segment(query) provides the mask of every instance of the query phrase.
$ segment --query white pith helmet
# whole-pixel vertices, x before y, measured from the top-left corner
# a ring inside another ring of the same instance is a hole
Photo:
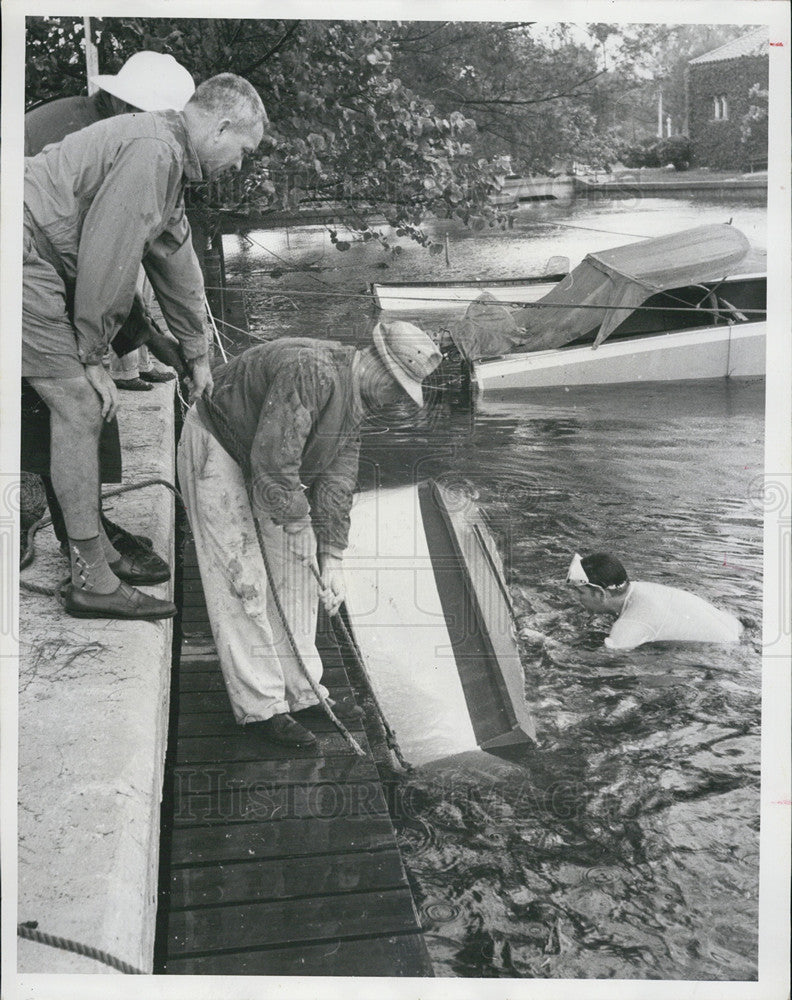
[[[441,361],[442,357],[433,340],[422,330],[409,322],[408,321],[378,322],[372,333],[375,347],[380,357],[386,365],[393,377],[418,406],[422,406],[424,402],[421,384],[426,377],[431,374]]]
[[[103,90],[133,106],[144,111],[174,110],[181,111],[195,91],[195,84],[189,72],[170,55],[148,51],[141,51],[131,56],[116,74],[102,74],[90,78],[91,82]]]

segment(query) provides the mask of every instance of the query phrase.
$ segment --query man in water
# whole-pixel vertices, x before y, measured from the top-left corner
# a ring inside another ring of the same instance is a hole
[[[151,282],[171,332],[177,337],[191,374],[193,396],[211,391],[212,381],[204,323],[204,284],[184,209],[184,180],[210,179],[225,169],[240,166],[243,155],[254,150],[262,140],[266,115],[259,95],[245,79],[223,73],[200,85],[182,111],[124,115],[104,120],[72,134],[25,161],[25,215],[23,261],[22,375],[51,412],[51,478],[65,517],[71,561],[71,582],[64,591],[64,609],[73,616],[154,620],[174,616],[175,604],[157,599],[129,585],[143,582],[135,564],[116,550],[101,526],[99,504],[99,443],[102,424],[116,416],[118,391],[102,364],[103,355],[131,309],[141,262]]]
[[[649,642],[713,642],[722,643],[739,641],[742,626],[735,617],[717,608],[705,600],[689,592],[659,584],[646,582],[631,582],[622,563],[608,553],[596,553],[582,558],[576,553],[569,568],[566,583],[572,586],[580,603],[593,614],[613,614],[618,616],[604,645],[611,650],[630,650]]]
[[[350,508],[357,478],[361,423],[369,415],[410,398],[420,406],[423,402],[421,381],[433,371],[442,357],[431,339],[411,323],[379,323],[373,333],[374,344],[363,351],[331,341],[286,338],[258,345],[213,370],[214,390],[210,400],[205,395],[187,414],[178,449],[179,483],[193,532],[207,607],[230,702],[237,722],[278,743],[310,747],[316,737],[291,715],[317,705],[322,666],[314,641],[319,597],[330,615],[336,613],[345,595],[342,558],[347,545]]]

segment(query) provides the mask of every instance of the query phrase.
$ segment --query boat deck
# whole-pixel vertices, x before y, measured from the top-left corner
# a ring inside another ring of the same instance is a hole
[[[186,546],[183,576],[182,647],[173,710],[176,714],[166,776],[172,790],[173,821],[163,832],[163,868],[160,934],[161,971],[170,974],[372,976],[432,976],[432,970],[374,760],[356,755],[328,719],[309,724],[319,739],[318,749],[295,751],[246,734],[231,713],[211,635],[192,539]],[[336,698],[352,693],[340,652],[326,617],[320,616],[318,647],[325,665],[324,682]],[[370,751],[361,725],[348,725],[363,748]]]

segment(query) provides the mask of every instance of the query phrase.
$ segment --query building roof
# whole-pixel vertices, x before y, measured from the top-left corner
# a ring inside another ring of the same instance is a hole
[[[767,26],[761,26],[748,33],[726,43],[689,61],[690,65],[722,61],[748,56],[760,56],[768,54],[768,46],[769,38]]]

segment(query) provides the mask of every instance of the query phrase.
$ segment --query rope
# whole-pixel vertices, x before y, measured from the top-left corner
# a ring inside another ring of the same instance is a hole
[[[244,447],[222,411],[209,399],[204,398],[204,404],[217,424],[221,426],[233,444],[234,451],[229,453],[242,468],[245,475],[249,501],[261,554],[276,609],[284,628],[285,633],[295,659],[303,673],[326,715],[336,727],[353,750],[358,756],[365,757],[366,753],[354,737],[333,712],[319,686],[310,674],[297,646],[282,605],[268,558],[255,511],[250,483],[250,470]]]
[[[228,357],[222,342],[220,336],[207,296],[204,293],[204,305],[210,321],[215,337],[215,339],[219,348],[224,362],[228,362]]]
[[[698,308],[690,306],[605,305],[574,303],[565,303],[525,302],[502,299],[497,299],[498,304],[525,309],[573,309],[602,311],[623,310],[634,312],[694,312],[698,314],[707,313],[717,314],[718,310]],[[324,290],[288,289],[288,296],[325,296],[333,298],[364,299],[371,301],[371,294],[367,292],[335,292]],[[455,305],[465,305],[459,299],[440,295],[430,297],[400,294],[399,299],[416,303],[443,302]],[[767,309],[746,309],[741,310],[746,316],[751,315],[766,316]],[[226,288],[244,291],[248,290],[242,285],[227,285]],[[482,290],[486,290],[486,281],[482,281],[480,285]],[[225,323],[233,329],[239,329]]]
[[[151,478],[138,483],[118,487],[103,493],[102,500],[155,485],[162,485],[169,489],[183,505],[184,501],[178,489],[168,481],[160,478]],[[25,555],[20,561],[20,571],[29,567],[35,559],[35,536],[40,529],[52,523],[52,517],[46,513],[27,530],[27,545]],[[67,576],[54,588],[19,579],[19,585],[20,589],[37,594],[51,597],[58,596],[60,589],[71,578]]]
[[[338,613],[331,618],[332,627],[339,630],[346,646],[352,651],[356,664],[366,683],[369,695],[380,718],[385,731],[387,746],[393,753],[401,767],[406,771],[414,770],[412,766],[404,757],[393,730],[390,726],[375,693],[366,664],[342,617]],[[321,586],[321,577],[315,564],[310,566],[316,580]]]
[[[125,974],[138,975],[147,975],[144,971],[102,950],[62,937],[45,933],[38,930],[36,920],[17,924],[17,933],[19,937],[89,958],[109,966]]]

